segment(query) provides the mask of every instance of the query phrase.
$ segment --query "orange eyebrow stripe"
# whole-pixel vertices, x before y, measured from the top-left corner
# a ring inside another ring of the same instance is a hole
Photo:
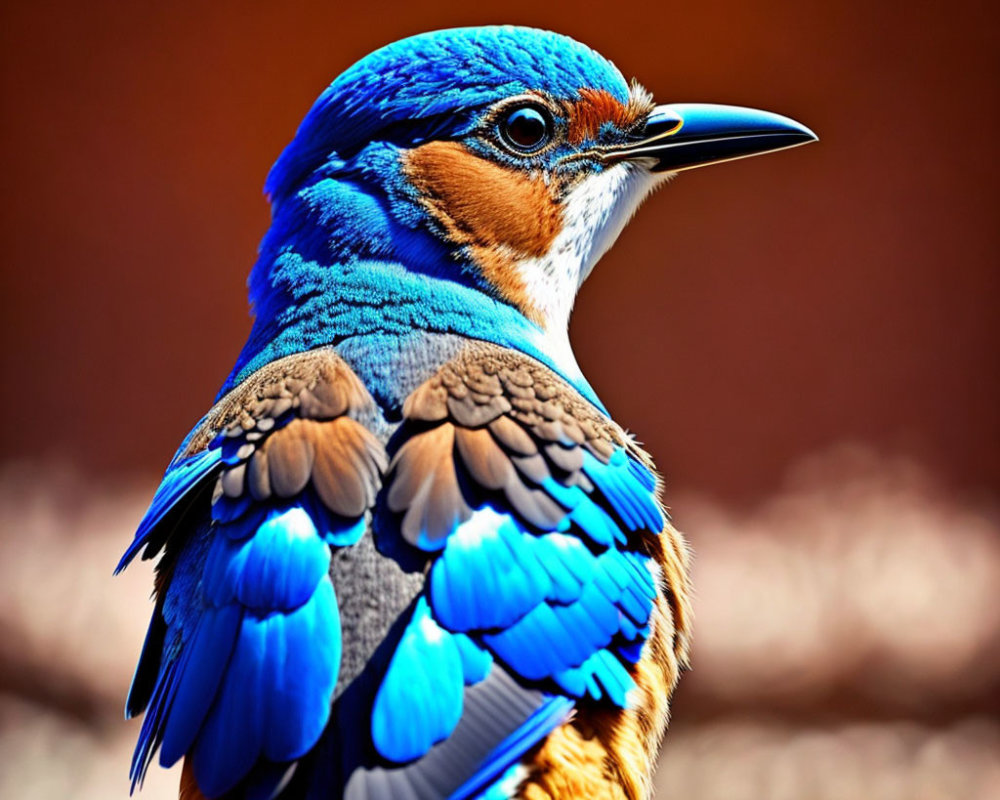
[[[627,104],[622,103],[605,90],[580,88],[578,100],[567,103],[568,122],[568,138],[571,144],[577,145],[587,139],[596,138],[605,123],[611,123],[620,129],[626,129],[635,125],[652,110],[653,104],[647,93],[639,87],[633,87]]]

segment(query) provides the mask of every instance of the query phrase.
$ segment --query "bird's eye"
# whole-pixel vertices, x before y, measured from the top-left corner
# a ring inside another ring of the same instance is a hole
[[[545,110],[532,106],[524,106],[511,111],[500,123],[499,129],[503,141],[516,151],[524,153],[534,152],[544,146],[552,136],[552,125],[551,118]]]

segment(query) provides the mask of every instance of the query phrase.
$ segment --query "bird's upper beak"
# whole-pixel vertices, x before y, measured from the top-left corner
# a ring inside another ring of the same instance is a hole
[[[652,172],[678,171],[788,148],[815,141],[819,138],[804,125],[781,115],[744,107],[708,104],[672,104],[658,106],[648,115],[645,127],[636,140],[604,151],[604,160],[610,162],[645,159],[653,161]]]

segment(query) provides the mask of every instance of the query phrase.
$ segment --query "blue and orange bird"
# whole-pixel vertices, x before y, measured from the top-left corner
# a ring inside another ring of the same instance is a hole
[[[690,619],[686,546],[667,520],[651,460],[607,412],[575,363],[566,329],[576,291],[642,200],[676,171],[813,141],[812,132],[785,117],[736,107],[691,104],[659,105],[596,52],[562,35],[513,26],[437,31],[391,44],[350,67],[322,93],[267,178],[273,218],[248,282],[256,321],[216,404],[184,440],[119,566],[158,555],[153,615],[127,701],[127,715],[145,714],[131,769],[134,789],[157,752],[164,767],[183,759],[182,799],[348,798],[355,800],[645,798],[673,687],[686,662]]]

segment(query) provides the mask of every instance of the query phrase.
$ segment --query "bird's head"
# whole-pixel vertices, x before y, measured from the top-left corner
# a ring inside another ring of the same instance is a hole
[[[276,294],[287,297],[295,273],[280,265],[291,256],[328,267],[330,281],[353,264],[392,264],[439,283],[440,292],[474,290],[515,311],[546,335],[563,339],[577,289],[649,192],[677,170],[800,144],[815,138],[804,126],[774,114],[725,106],[657,105],[637,83],[630,85],[610,61],[569,37],[532,29],[504,26],[439,31],[402,40],[370,54],[339,76],[317,101],[269,175],[267,186],[275,217],[251,281],[251,295],[259,315]]]

